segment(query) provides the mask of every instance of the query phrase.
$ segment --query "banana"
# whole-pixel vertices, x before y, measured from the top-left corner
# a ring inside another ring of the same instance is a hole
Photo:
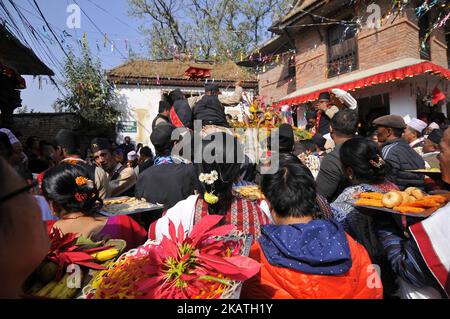
[[[60,296],[64,288],[67,287],[67,280],[69,275],[67,272],[63,277],[51,291],[48,295],[49,298],[56,299]]]
[[[57,282],[56,281],[52,281],[46,285],[40,290],[36,293],[36,296],[42,297],[46,297],[52,290],[53,289],[54,289],[57,284]]]
[[[119,254],[119,250],[115,249],[117,248],[112,248],[110,249],[109,249],[92,254],[90,255],[93,257],[97,260],[100,261],[106,261],[114,258]]]
[[[43,287],[44,289],[44,285],[40,282],[35,282],[37,283],[34,283],[32,287],[28,290],[27,294],[30,295],[36,295]]]
[[[67,283],[57,297],[59,299],[72,299],[76,294],[78,292],[79,288],[69,288]],[[83,279],[83,273],[82,272],[80,273],[81,279],[81,283]]]

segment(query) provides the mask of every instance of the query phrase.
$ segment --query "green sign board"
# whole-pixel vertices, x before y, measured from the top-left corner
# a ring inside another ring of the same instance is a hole
[[[137,122],[135,121],[120,121],[122,122],[118,122],[117,127],[118,132],[127,133],[137,133]]]

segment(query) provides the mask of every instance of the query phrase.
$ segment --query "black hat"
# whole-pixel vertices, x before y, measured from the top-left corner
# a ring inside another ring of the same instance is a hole
[[[282,124],[279,128],[279,145],[280,151],[292,151],[295,143],[293,130],[291,125],[284,123],[286,124]]]
[[[159,108],[158,112],[161,113],[162,113],[167,110],[170,110],[171,106],[169,102],[163,100],[159,102]]]
[[[71,151],[71,152],[78,151],[79,151],[81,146],[80,144],[79,135],[76,133],[70,130],[65,129],[61,129],[57,134],[54,140],[55,147],[56,146],[61,146],[61,147]]]
[[[215,84],[206,84],[205,87],[205,92],[218,92],[219,90],[217,85]]]
[[[183,92],[179,89],[175,89],[169,93],[169,97],[170,101],[169,102],[170,104],[174,104],[174,102],[178,100],[182,100],[186,99],[186,98]]]
[[[322,92],[321,94],[320,92],[319,99],[320,100],[331,100],[331,97],[329,92]]]
[[[172,134],[175,129],[175,127],[171,124],[163,123],[155,127],[151,134],[150,139],[152,143],[155,147],[156,149],[163,150],[169,148],[172,144]]]
[[[102,150],[107,150],[112,151],[112,146],[108,139],[104,138],[94,138],[91,142],[91,149],[93,153],[95,153]]]
[[[428,139],[435,144],[439,145],[442,139],[443,135],[443,131],[439,129],[435,129],[428,135],[427,139]]]
[[[316,134],[310,139],[320,148],[324,148],[326,143],[326,139],[320,134]]]

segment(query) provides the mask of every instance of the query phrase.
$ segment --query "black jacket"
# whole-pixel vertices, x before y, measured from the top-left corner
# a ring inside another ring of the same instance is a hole
[[[178,100],[174,102],[173,107],[176,114],[182,123],[184,127],[192,129],[193,127],[193,119],[192,110],[189,105],[188,101],[184,99],[185,100]]]
[[[395,140],[389,141],[384,144],[382,150],[382,156],[385,161],[390,164],[391,167],[389,172],[387,178],[398,186],[402,190],[410,186],[422,188],[424,187],[424,179],[423,175],[407,172],[407,170],[425,169],[425,163],[422,157],[415,151],[409,145],[404,139],[395,139]]]
[[[345,188],[349,186],[349,182],[345,176],[340,158],[340,149],[342,145],[337,145],[333,151],[324,157],[321,163],[320,170],[317,177],[316,182],[317,188],[317,192],[326,198],[330,202],[334,201],[342,192]]]
[[[194,194],[194,191],[196,187],[196,177],[195,170],[192,164],[164,164],[166,165],[151,166],[139,175],[136,187],[136,198],[144,198],[151,203],[155,203],[164,204],[165,209],[169,209],[179,202]]]
[[[225,127],[229,127],[228,121],[227,121],[223,105],[222,105],[217,96],[204,96],[201,100],[194,105],[193,110],[193,116],[194,120],[201,120],[203,125],[215,125]]]
[[[152,130],[154,130],[155,129],[157,125],[164,123],[162,122],[170,124],[170,119],[166,116],[162,114],[158,114],[155,118],[152,123]]]

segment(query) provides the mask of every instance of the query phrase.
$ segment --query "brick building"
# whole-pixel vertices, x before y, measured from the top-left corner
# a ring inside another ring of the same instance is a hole
[[[269,67],[259,77],[260,94],[270,102],[297,107],[306,107],[306,104],[316,100],[320,92],[327,91],[332,88],[340,88],[351,91],[358,100],[361,118],[369,122],[374,116],[388,113],[414,117],[423,113],[429,113],[431,109],[426,101],[436,87],[449,96],[449,27],[436,28],[428,37],[427,32],[435,16],[439,14],[438,8],[431,10],[419,20],[415,13],[416,4],[411,1],[399,15],[395,12],[383,17],[392,5],[392,1],[385,0],[377,1],[377,7],[369,7],[360,1],[354,2],[339,0],[324,1],[300,0],[288,14],[269,29],[277,35],[260,49],[262,55],[282,55],[290,50],[294,50],[295,54],[273,67]],[[383,19],[381,25],[377,26],[373,18],[378,8]],[[446,103],[440,106],[440,111],[447,113]],[[358,21],[358,23],[336,23],[336,21]]]

